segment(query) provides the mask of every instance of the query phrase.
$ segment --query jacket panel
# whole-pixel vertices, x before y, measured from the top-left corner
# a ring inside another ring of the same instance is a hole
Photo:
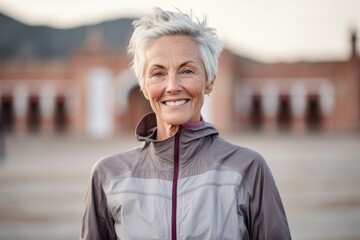
[[[129,176],[125,178],[118,178],[112,181],[106,190],[107,200],[107,205],[109,206],[112,216],[115,220],[115,230],[120,239],[170,239],[171,207],[171,182],[166,180],[150,179],[142,179]]]

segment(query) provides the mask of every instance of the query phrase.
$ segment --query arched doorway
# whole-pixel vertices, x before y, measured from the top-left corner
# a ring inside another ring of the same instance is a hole
[[[56,98],[55,107],[55,119],[54,117],[55,124],[55,128],[56,132],[61,133],[65,132],[67,128],[67,119],[65,102],[65,98],[63,97],[58,97]]]
[[[117,78],[117,89],[116,94],[117,102],[116,100],[117,117],[116,121],[121,130],[127,132],[133,132],[139,121],[143,116],[145,114],[152,111],[148,100],[144,97],[142,92],[140,91],[140,87],[137,79],[133,71],[127,70],[120,74]]]
[[[252,130],[258,131],[261,130],[263,122],[262,107],[261,100],[261,96],[259,95],[253,95],[252,98],[251,115],[250,122]]]
[[[41,119],[40,114],[39,97],[37,96],[32,96],[29,98],[28,107],[28,114],[27,123],[28,129],[30,133],[38,133],[40,129]]]
[[[144,97],[142,91],[141,93],[140,88],[141,87],[137,86],[133,88],[129,91],[128,98],[127,119],[127,130],[132,131],[135,129],[140,119],[147,113],[151,112],[152,110],[148,100]]]
[[[306,124],[309,131],[316,132],[320,130],[322,122],[321,115],[319,100],[319,96],[317,95],[309,95],[308,98],[307,102],[306,119]]]
[[[13,100],[11,96],[5,96],[1,99],[0,103],[1,101],[0,118],[1,116],[0,123],[0,132],[9,133],[13,130],[14,124],[13,102]]]
[[[277,119],[278,125],[280,130],[283,131],[289,131],[291,127],[291,123],[292,119],[291,115],[290,98],[288,95],[281,95],[279,99],[279,109]]]

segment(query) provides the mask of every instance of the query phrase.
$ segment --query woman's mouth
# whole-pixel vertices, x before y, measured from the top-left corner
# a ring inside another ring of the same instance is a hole
[[[169,101],[164,101],[163,103],[168,106],[174,107],[175,106],[179,106],[184,104],[188,102],[188,100],[186,100],[182,99],[184,100]]]

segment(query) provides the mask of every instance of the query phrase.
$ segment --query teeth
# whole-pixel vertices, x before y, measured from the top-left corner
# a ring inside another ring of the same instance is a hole
[[[177,101],[167,101],[166,100],[165,105],[170,106],[177,106],[182,105],[186,103],[186,100],[179,100]]]

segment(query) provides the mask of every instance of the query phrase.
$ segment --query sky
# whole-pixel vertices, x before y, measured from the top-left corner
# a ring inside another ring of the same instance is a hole
[[[0,11],[18,20],[31,25],[46,25],[61,28],[66,28],[124,17],[137,17],[150,13],[154,7],[158,6],[166,10],[180,10],[187,13],[191,10],[199,18],[207,17],[211,26],[216,28],[220,38],[227,47],[239,54],[265,62],[287,62],[300,61],[343,60],[348,58],[350,50],[350,31],[355,30],[360,35],[360,0],[220,0],[90,0],[0,0]],[[359,35],[357,45],[360,45]]]

